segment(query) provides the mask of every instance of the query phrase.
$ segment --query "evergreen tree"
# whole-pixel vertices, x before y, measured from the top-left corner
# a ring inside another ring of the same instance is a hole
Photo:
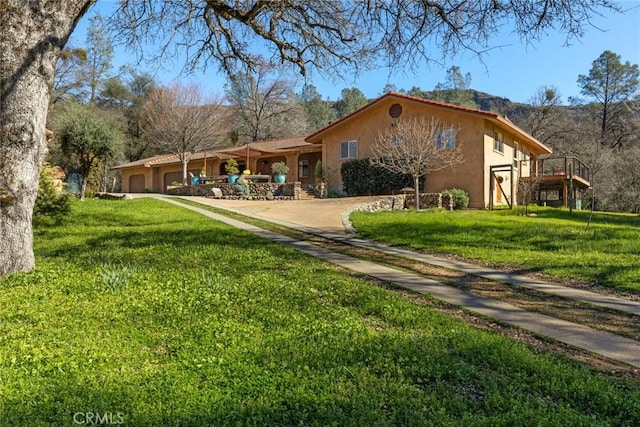
[[[459,66],[452,66],[447,72],[446,81],[443,83],[439,83],[436,85],[432,94],[432,99],[451,104],[473,108],[478,108],[478,106],[474,100],[473,96],[473,92],[469,90],[471,82],[471,74],[469,73],[463,76]]]
[[[631,64],[627,61],[623,64],[619,55],[607,50],[600,55],[593,63],[588,75],[580,75],[577,81],[581,88],[581,93],[587,97],[598,106],[596,113],[600,123],[601,137],[601,144],[613,147],[621,147],[630,135],[625,130],[624,117],[628,110],[624,105],[624,101],[630,101],[638,95],[639,83],[639,70],[637,64]]]
[[[323,128],[336,119],[336,112],[328,101],[324,101],[314,85],[308,85],[304,85],[299,96],[300,101],[304,107],[307,115],[308,130],[312,132],[319,129]]]
[[[353,87],[351,88],[344,88],[341,92],[341,97],[336,103],[334,107],[336,109],[338,117],[343,117],[347,115],[360,108],[368,103],[368,101],[366,97],[360,89]]]

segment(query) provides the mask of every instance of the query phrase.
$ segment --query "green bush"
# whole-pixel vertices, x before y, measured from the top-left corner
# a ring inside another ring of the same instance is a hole
[[[413,187],[413,179],[410,175],[394,173],[387,170],[381,167],[372,165],[368,158],[351,160],[343,163],[341,167],[341,171],[343,186],[345,193],[350,196],[375,195],[388,194],[406,187]]]
[[[319,159],[316,163],[314,170],[314,176],[316,179],[320,179],[323,178],[324,174],[324,170],[323,167],[321,159],[320,161]]]
[[[337,188],[334,187],[330,188],[329,188],[327,192],[327,197],[330,198],[338,198],[343,197],[343,195],[341,191]]]
[[[39,186],[33,214],[36,217],[46,216],[51,217],[59,217],[70,213],[70,202],[69,195],[63,191],[62,182],[54,177],[52,168],[48,163],[44,163],[40,171]]]
[[[447,189],[442,192],[443,195],[449,195],[453,200],[454,205],[454,209],[460,209],[467,208],[469,203],[469,197],[467,192],[461,189],[454,188],[452,189]]]
[[[234,185],[234,187],[235,191],[238,196],[245,197],[249,196],[250,192],[249,186],[242,176],[238,179],[238,180]]]

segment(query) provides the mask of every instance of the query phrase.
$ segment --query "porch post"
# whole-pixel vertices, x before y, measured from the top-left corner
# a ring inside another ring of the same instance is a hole
[[[515,194],[516,190],[516,188],[514,180],[514,169],[512,164],[510,168],[511,192],[511,199],[509,205],[511,210],[513,210],[516,202]]]
[[[489,209],[493,211],[494,205],[493,200],[494,196],[495,184],[494,182],[495,178],[493,170],[493,167],[490,167],[490,184],[489,191],[490,189],[489,196]]]
[[[574,197],[573,190],[574,192],[573,186],[572,165],[570,164],[569,163],[568,167],[569,187],[569,195],[568,197],[569,209],[571,215],[573,211]]]

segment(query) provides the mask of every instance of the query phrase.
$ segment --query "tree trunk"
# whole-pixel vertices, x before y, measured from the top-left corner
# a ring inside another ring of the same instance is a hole
[[[184,160],[183,160],[182,164],[183,180],[183,185],[185,185],[185,186],[189,184],[188,177],[188,161]]]
[[[94,0],[38,1],[0,0],[0,233],[0,276],[15,272],[31,270],[35,265],[33,250],[32,215],[38,188],[39,171],[47,151],[45,132],[48,105],[52,91],[55,62],[77,22]]]
[[[86,191],[88,179],[88,176],[84,176],[83,175],[82,180],[80,195],[80,199],[81,201],[85,201],[86,195]]]
[[[419,191],[419,176],[414,176],[414,186],[415,194],[416,210],[420,210]]]

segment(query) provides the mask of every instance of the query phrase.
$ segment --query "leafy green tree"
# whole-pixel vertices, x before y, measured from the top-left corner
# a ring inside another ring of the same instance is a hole
[[[445,83],[438,83],[435,87],[432,96],[434,100],[451,104],[473,108],[478,108],[473,96],[473,92],[469,90],[471,82],[471,74],[468,73],[463,76],[459,66],[452,66],[447,72]]]
[[[397,93],[399,91],[396,85],[391,83],[387,83],[383,88],[382,93],[383,94],[391,92]]]
[[[328,101],[323,100],[321,94],[319,93],[314,85],[305,85],[302,89],[299,98],[306,112],[307,116],[308,130],[313,131],[323,128],[336,119],[336,112]]]
[[[95,107],[72,103],[66,106],[56,130],[60,143],[62,152],[70,161],[82,178],[82,183],[80,199],[84,200],[89,176],[100,160],[106,161],[119,151],[120,137],[114,124],[103,117]]]
[[[105,80],[96,98],[96,104],[104,108],[118,109],[123,111],[132,104],[133,93],[127,85],[121,78],[116,76],[117,77],[112,77]]]
[[[341,97],[336,103],[334,107],[336,109],[338,117],[343,117],[355,111],[368,103],[368,100],[362,91],[357,88],[353,87],[351,88],[346,88],[342,89],[341,93]]]
[[[408,95],[420,98],[426,98],[425,90],[424,92],[420,87],[416,86],[412,86],[407,92]]]
[[[153,78],[147,73],[132,72],[125,81],[120,77],[113,77],[106,80],[100,91],[96,102],[101,108],[111,110],[122,123],[124,131],[124,141],[123,154],[126,159],[133,161],[159,153],[154,148],[150,141],[142,137],[141,123],[143,108],[149,93],[156,86]]]
[[[600,55],[593,63],[588,75],[580,75],[577,81],[581,88],[581,93],[598,106],[596,115],[600,122],[601,138],[602,144],[613,148],[622,146],[629,135],[624,131],[624,118],[627,111],[624,102],[632,100],[638,94],[639,84],[639,69],[637,64],[632,64],[628,61],[622,63],[621,56],[607,50]]]

